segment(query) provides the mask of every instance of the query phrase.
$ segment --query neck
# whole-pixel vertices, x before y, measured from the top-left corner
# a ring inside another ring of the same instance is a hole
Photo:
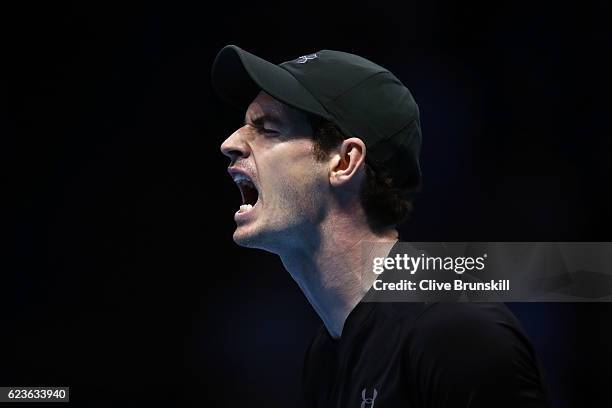
[[[397,232],[394,228],[379,234],[373,233],[367,225],[357,225],[348,216],[345,223],[337,219],[332,222],[322,223],[312,239],[280,254],[283,263],[324,323],[331,336],[336,339],[340,338],[344,324],[349,314],[371,287],[375,278],[374,274],[365,272],[364,268],[372,263],[373,257],[385,257],[397,240]]]

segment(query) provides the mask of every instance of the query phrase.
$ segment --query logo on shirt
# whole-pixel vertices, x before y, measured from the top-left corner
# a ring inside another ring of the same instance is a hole
[[[360,408],[374,408],[374,403],[378,393],[376,389],[377,388],[373,388],[373,392],[371,396],[372,397],[367,397],[367,387],[363,389],[361,394],[362,398],[362,402],[361,403]]]
[[[314,54],[310,54],[302,56],[301,56],[294,61],[297,63],[303,64],[306,63],[310,60],[312,60],[319,57],[318,56],[316,53],[312,53]]]

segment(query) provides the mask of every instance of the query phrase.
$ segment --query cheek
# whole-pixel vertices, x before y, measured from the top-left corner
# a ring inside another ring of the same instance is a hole
[[[266,167],[265,172],[269,179],[270,183],[266,183],[270,188],[272,195],[299,208],[307,202],[311,205],[314,198],[313,195],[320,195],[321,191],[325,186],[325,173],[322,163],[316,161],[313,155],[312,150],[310,145],[305,145],[298,151],[293,151],[294,154],[283,154],[281,159],[274,161],[271,165]]]
[[[292,179],[294,183],[285,187],[285,203],[288,208],[291,208],[295,217],[308,219],[314,222],[318,218],[318,214],[322,212],[325,206],[326,195],[324,189],[325,187],[319,172],[320,168],[314,168],[311,163],[308,169],[301,169],[307,171],[296,171]]]

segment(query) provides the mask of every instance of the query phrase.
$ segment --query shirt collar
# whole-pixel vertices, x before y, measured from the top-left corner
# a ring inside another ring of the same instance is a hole
[[[372,286],[361,300],[352,310],[347,317],[344,324],[341,336],[339,341],[352,337],[371,319],[373,312],[380,303],[375,299],[379,294]],[[393,257],[400,251],[400,241],[398,240],[390,250],[387,256],[389,257]],[[380,275],[380,279],[384,279],[385,273]]]

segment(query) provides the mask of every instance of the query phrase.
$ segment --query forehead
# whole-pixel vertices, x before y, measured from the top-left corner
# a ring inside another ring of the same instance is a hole
[[[276,99],[265,92],[261,91],[249,106],[246,113],[245,118],[247,121],[256,119],[262,117],[270,118],[288,125],[290,124],[300,126],[308,123],[306,114]]]

